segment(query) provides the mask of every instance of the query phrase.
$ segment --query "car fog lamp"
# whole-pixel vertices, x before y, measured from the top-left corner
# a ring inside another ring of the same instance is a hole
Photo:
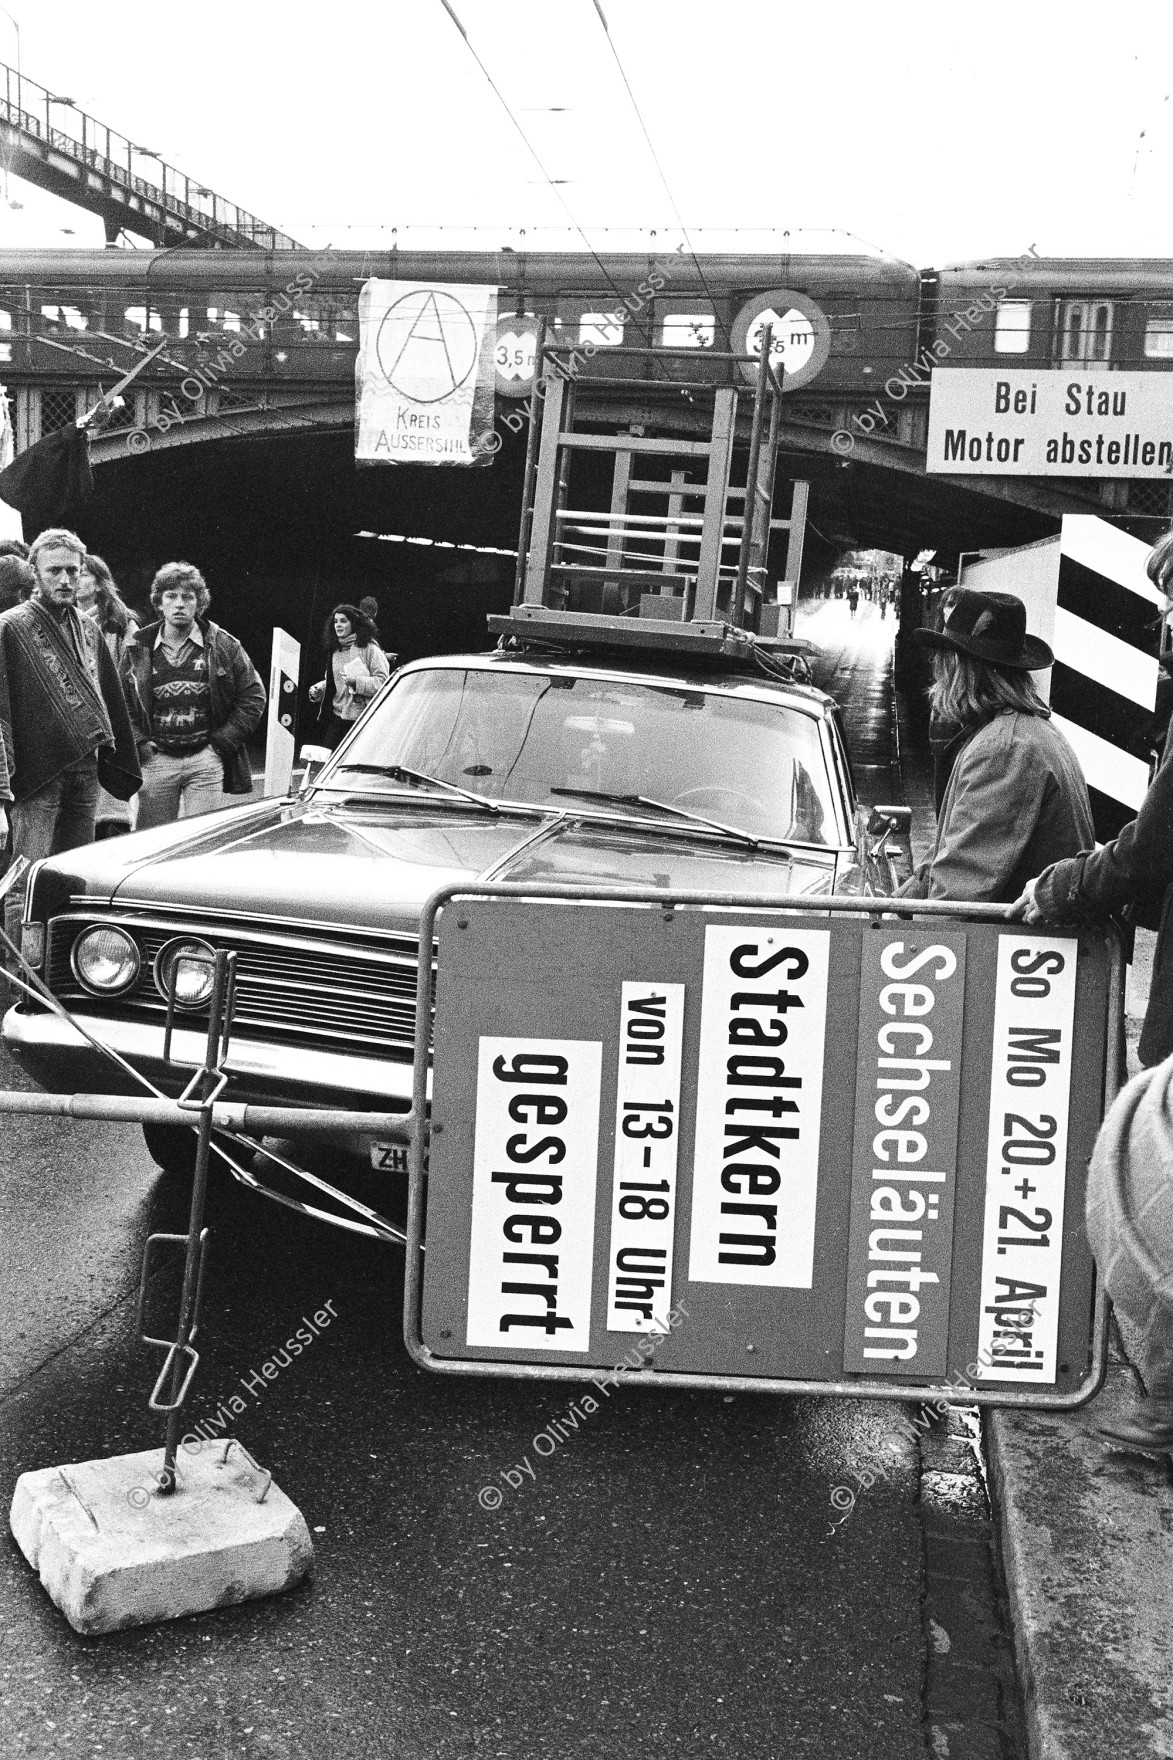
[[[38,922],[30,922],[21,924],[20,947],[21,955],[28,965],[37,970],[41,970],[44,960],[45,938],[45,924]]]
[[[97,926],[83,931],[74,944],[71,957],[74,972],[80,983],[92,993],[106,995],[118,994],[130,988],[138,977],[141,965],[141,956],[135,940],[121,928]]]
[[[174,973],[176,1007],[183,1009],[197,1009],[206,1005],[211,997],[214,980],[214,949],[205,941],[193,938],[182,938],[167,943],[157,957],[155,967],[156,985],[165,998],[169,996]]]

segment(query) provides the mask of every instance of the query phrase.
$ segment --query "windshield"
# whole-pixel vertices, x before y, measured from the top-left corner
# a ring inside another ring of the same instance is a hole
[[[837,843],[839,834],[817,719],[798,710],[703,691],[587,677],[451,668],[415,672],[402,677],[351,743],[342,762],[323,781],[328,788],[351,773],[368,789],[382,767],[410,769],[490,800],[516,800],[562,809],[590,808],[590,796],[599,795],[599,811],[655,819],[662,816],[635,797],[666,803],[759,837],[825,845]]]

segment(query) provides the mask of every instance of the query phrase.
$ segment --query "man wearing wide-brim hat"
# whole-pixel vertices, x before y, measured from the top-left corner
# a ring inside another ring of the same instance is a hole
[[[959,747],[941,806],[933,849],[901,889],[903,896],[1006,904],[1017,899],[1027,880],[1049,864],[1094,846],[1095,837],[1087,789],[1075,752],[1054,726],[1030,674],[1051,666],[1054,656],[1045,642],[1027,633],[1025,605],[1013,595],[961,587],[954,589],[940,628],[916,630],[915,641],[934,652],[934,678],[929,695],[935,718],[958,730]]]

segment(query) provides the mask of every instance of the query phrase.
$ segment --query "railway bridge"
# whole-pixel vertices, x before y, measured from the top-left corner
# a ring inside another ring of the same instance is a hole
[[[941,301],[936,277],[895,260],[860,256],[811,257],[491,252],[313,252],[276,247],[0,253],[0,375],[7,389],[18,451],[83,416],[129,368],[159,350],[128,390],[125,407],[91,446],[98,487],[82,533],[124,575],[180,554],[250,590],[262,622],[277,598],[313,608],[328,592],[409,579],[422,611],[421,644],[498,602],[512,566],[501,553],[516,544],[534,330],[542,318],[556,341],[577,348],[578,419],[688,436],[709,429],[709,390],[741,369],[705,355],[752,349],[762,322],[772,320],[788,387],[781,435],[779,497],[786,478],[810,483],[807,576],[814,577],[848,547],[879,547],[911,558],[928,548],[946,563],[960,551],[1024,543],[1053,534],[1063,513],[1107,510],[1144,536],[1169,510],[1169,485],[927,474],[928,375],[919,370]],[[497,412],[490,470],[355,467],[353,442],[359,293],[368,277],[443,284],[492,283],[499,291]],[[407,566],[405,546],[375,546],[368,533],[421,540]],[[980,265],[983,279],[1002,293],[1010,278],[996,265]],[[656,349],[680,350],[670,369]],[[426,554],[428,539],[457,547]],[[662,383],[669,370],[688,390]]]

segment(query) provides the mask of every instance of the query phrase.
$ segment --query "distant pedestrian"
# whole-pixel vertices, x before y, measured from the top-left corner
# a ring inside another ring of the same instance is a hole
[[[327,676],[310,688],[310,701],[320,704],[319,717],[323,723],[324,743],[334,749],[390,675],[390,661],[377,642],[370,622],[358,607],[343,602],[335,607],[328,623],[324,642],[327,652]]]
[[[71,531],[52,527],[39,536],[29,550],[34,579],[31,598],[0,614],[0,806],[11,800],[12,856],[35,860],[93,842],[100,782],[121,798],[131,797],[142,783],[134,736],[120,679],[95,623],[79,614],[74,601],[86,553],[83,542]]]
[[[109,567],[101,557],[89,552],[86,557],[79,583],[77,598],[78,609],[97,623],[115,666],[121,676],[124,651],[128,640],[137,631],[138,623],[118,591]],[[134,828],[137,812],[137,801],[122,801],[103,788],[96,808],[96,840],[127,833]]]
[[[940,810],[933,849],[900,890],[904,896],[1007,904],[1018,898],[1026,879],[1048,863],[1092,846],[1094,833],[1086,785],[1073,749],[1050,723],[1050,713],[1029,675],[1054,663],[1050,647],[1026,632],[1025,606],[1016,596],[957,587],[940,630],[918,629],[914,639],[935,653],[930,702],[936,723],[957,729],[958,749]]]
[[[850,611],[850,617],[856,618],[860,594],[857,586],[853,585],[849,589],[847,595]]]
[[[29,546],[19,539],[11,538],[0,538],[0,557],[14,557],[27,561],[29,552]]]
[[[225,794],[250,795],[253,781],[245,742],[260,720],[265,706],[265,687],[239,640],[205,616],[211,597],[202,573],[192,565],[176,561],[158,570],[151,588],[151,602],[161,617],[127,638],[122,672],[144,766],[138,825],[140,830],[221,808]]]
[[[358,600],[358,608],[366,618],[371,628],[374,640],[381,643],[379,629],[379,607],[378,600],[372,595],[367,595]]]

